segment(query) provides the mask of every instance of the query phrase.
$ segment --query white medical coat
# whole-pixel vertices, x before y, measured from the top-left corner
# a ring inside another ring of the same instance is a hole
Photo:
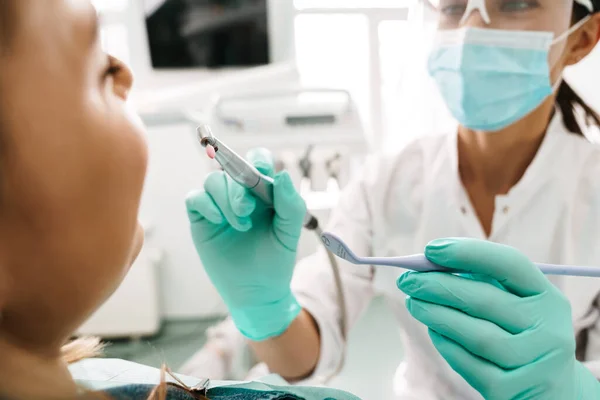
[[[446,237],[468,237],[486,239],[516,247],[535,262],[600,266],[600,147],[592,144],[582,137],[567,132],[562,123],[562,116],[557,115],[550,126],[537,155],[518,184],[507,195],[497,196],[491,236],[487,239],[459,178],[457,158],[457,133],[419,139],[395,154],[377,156],[368,162],[362,175],[347,187],[337,208],[333,211],[328,230],[341,236],[357,254],[365,256],[394,256],[422,253],[429,240]],[[482,399],[480,395],[452,370],[432,345],[425,327],[410,316],[405,307],[405,295],[396,288],[396,279],[404,272],[398,269],[381,267],[355,266],[338,259],[343,279],[350,327],[355,323],[375,294],[383,294],[400,323],[402,335],[405,360],[401,369],[402,392],[400,400],[415,400]],[[321,337],[321,351],[315,377],[326,376],[332,372],[340,361],[344,346],[339,324],[340,311],[336,301],[336,290],[326,256],[321,252],[298,263],[292,285],[294,292],[302,306],[312,314],[319,326]],[[600,291],[600,279],[568,277],[549,277],[568,297],[572,305],[573,323],[577,334],[583,329],[589,330],[586,357],[588,367],[600,378],[600,313],[596,302]]]

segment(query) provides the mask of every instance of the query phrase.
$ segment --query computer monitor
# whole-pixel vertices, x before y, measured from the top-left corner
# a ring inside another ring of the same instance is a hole
[[[272,62],[270,55],[269,21],[267,0],[144,0],[146,28],[151,60],[153,69],[233,68],[265,65]]]

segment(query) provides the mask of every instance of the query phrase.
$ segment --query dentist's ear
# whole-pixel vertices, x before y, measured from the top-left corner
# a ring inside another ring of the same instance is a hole
[[[593,14],[587,22],[570,37],[570,53],[567,58],[566,65],[568,66],[576,64],[590,54],[594,49],[600,40],[600,12]]]

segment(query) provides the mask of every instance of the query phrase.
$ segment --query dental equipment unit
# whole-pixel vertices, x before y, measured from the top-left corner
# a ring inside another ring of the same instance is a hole
[[[422,254],[406,256],[392,257],[360,257],[355,254],[342,239],[332,233],[326,232],[321,235],[322,242],[327,249],[338,257],[356,265],[388,266],[402,268],[420,272],[437,272],[460,273],[467,273],[470,271],[460,271],[451,269],[432,263]],[[546,275],[557,275],[587,277],[600,277],[600,267],[578,266],[559,265],[536,263],[534,264]]]

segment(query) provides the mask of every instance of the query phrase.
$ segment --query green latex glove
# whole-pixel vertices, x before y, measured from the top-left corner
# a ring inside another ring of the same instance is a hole
[[[428,327],[433,344],[453,369],[488,400],[528,399],[533,400],[567,400],[600,399],[600,385],[593,375],[575,359],[575,342],[569,302],[524,255],[511,247],[470,239],[445,239],[432,242],[426,247],[426,255],[429,260],[440,265],[473,273],[469,278],[443,273],[407,273],[398,279],[398,287],[409,296],[406,302],[409,313]],[[476,279],[480,274],[500,282],[498,286]]]
[[[204,184],[204,190],[191,193],[187,198],[186,203],[194,244],[209,277],[223,299],[238,329],[251,340],[259,341],[281,335],[297,316],[301,309],[290,289],[290,284],[296,259],[296,253],[306,210],[305,203],[295,189],[290,177],[285,171],[274,177],[274,209],[267,206],[220,170],[209,175]],[[264,174],[273,177],[273,162],[270,153],[263,149],[255,149],[248,154],[247,160]]]

